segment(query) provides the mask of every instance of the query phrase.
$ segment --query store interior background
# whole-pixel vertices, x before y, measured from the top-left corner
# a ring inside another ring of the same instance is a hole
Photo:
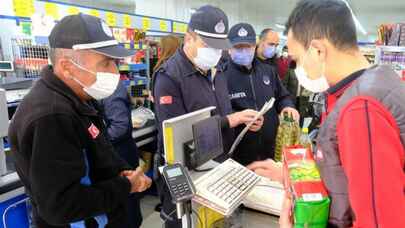
[[[195,9],[205,4],[211,4],[222,9],[227,13],[231,25],[241,22],[248,22],[255,26],[256,31],[260,31],[265,28],[270,27],[280,30],[284,30],[279,25],[283,25],[292,9],[298,0],[113,0],[61,0],[64,2],[92,6],[96,5],[101,8],[114,9],[125,12],[183,21],[188,21]],[[403,1],[399,0],[374,1],[364,0],[347,0],[358,20],[364,29],[366,34],[359,30],[359,40],[362,42],[374,42],[376,38],[377,27],[381,24],[386,23],[405,21],[405,5]]]
[[[231,26],[237,23],[242,22],[251,23],[255,28],[257,32],[269,27],[274,29],[280,32],[280,35],[284,30],[284,25],[289,14],[298,0],[58,0],[60,2],[104,9],[108,9],[122,12],[162,18],[187,22],[194,11],[199,7],[206,4],[211,4],[224,10],[227,14],[229,18]],[[405,5],[402,0],[371,1],[365,0],[347,0],[358,22],[358,30],[359,42],[364,43],[374,43],[377,38],[377,34],[378,26],[385,23],[389,23],[405,21]],[[9,30],[16,26],[13,21],[0,20],[0,24],[1,28],[0,35],[6,42],[14,32]],[[1,0],[0,15],[10,15],[9,9],[12,9],[12,0]],[[7,52],[4,56],[7,57]]]

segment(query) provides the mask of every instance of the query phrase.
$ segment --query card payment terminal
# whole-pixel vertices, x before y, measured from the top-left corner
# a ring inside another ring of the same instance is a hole
[[[164,167],[162,173],[169,189],[174,203],[183,203],[192,199],[196,191],[194,186],[188,173],[181,164],[175,164],[169,165]]]

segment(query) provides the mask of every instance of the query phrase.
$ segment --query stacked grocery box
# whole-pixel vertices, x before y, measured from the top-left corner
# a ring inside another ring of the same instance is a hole
[[[312,152],[310,149],[299,146],[292,147],[284,148],[283,153],[284,166],[288,176],[286,185],[292,194],[294,203],[294,226],[297,228],[311,227],[312,228],[323,228],[327,226],[329,211],[330,200],[324,185],[320,177],[320,174],[313,157]]]

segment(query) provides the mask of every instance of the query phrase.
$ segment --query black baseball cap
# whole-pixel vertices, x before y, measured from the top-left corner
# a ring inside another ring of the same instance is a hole
[[[213,48],[226,50],[232,47],[228,39],[228,35],[229,27],[228,18],[224,12],[220,9],[213,6],[207,5],[203,6],[196,10],[196,12],[192,14],[188,27],[192,31],[198,34],[209,47]]]
[[[118,41],[113,36],[111,28],[100,18],[84,14],[78,14],[76,15],[66,16],[59,22],[54,27],[49,37],[49,43],[51,48],[61,48],[77,50],[91,50],[106,56],[117,59],[129,57],[135,54],[134,52],[126,49],[119,45]]]
[[[229,36],[228,36],[230,41],[233,46],[235,46],[239,44],[256,44],[256,33],[252,25],[251,25],[247,23],[240,23],[235,25],[230,29]]]

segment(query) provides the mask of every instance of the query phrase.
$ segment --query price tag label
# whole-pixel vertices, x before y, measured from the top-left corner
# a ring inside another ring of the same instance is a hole
[[[151,22],[150,18],[143,17],[142,20],[142,27],[144,31],[146,31],[150,29],[151,27]]]
[[[181,28],[181,32],[184,33],[188,32],[187,31],[187,24],[182,24]]]
[[[318,193],[313,193],[311,194],[303,194],[302,196],[304,201],[306,202],[321,201],[323,200],[322,194]]]
[[[20,24],[22,29],[22,33],[23,33],[30,36],[32,34],[31,27],[31,22],[21,22]]]
[[[90,10],[89,11],[89,15],[95,16],[96,17],[100,17],[100,12],[98,10],[92,9]]]
[[[124,15],[123,17],[123,21],[124,27],[129,28],[131,28],[132,24],[131,17],[128,15]]]
[[[168,24],[167,26],[168,22],[167,21],[161,20],[160,20],[160,31],[162,31],[167,32],[168,30]]]
[[[68,15],[75,15],[80,13],[80,10],[76,7],[69,7],[68,10]]]
[[[111,12],[107,12],[106,15],[106,21],[108,25],[112,27],[115,26],[116,26],[116,14]]]
[[[60,18],[58,5],[54,3],[48,2],[46,2],[45,5],[45,9],[46,15],[48,15],[54,18],[54,20],[59,20]]]
[[[30,17],[34,14],[35,10],[34,5],[34,0],[13,0],[13,4],[15,15],[15,16],[22,17]]]

